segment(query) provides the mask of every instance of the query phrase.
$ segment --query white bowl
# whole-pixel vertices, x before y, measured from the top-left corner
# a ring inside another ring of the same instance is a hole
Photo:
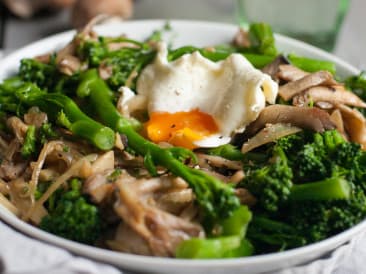
[[[151,257],[127,254],[107,250],[81,244],[58,237],[43,231],[22,221],[0,206],[0,218],[18,230],[30,236],[67,249],[77,254],[115,265],[124,269],[152,273],[255,273],[259,273],[284,268],[312,260],[336,248],[349,240],[355,235],[366,228],[366,220],[344,232],[323,241],[303,247],[287,251],[263,255],[235,259],[191,260]],[[174,46],[190,45],[203,46],[220,44],[230,42],[237,30],[237,26],[226,24],[192,21],[170,21],[174,34]],[[0,61],[0,81],[17,71],[20,58],[31,57],[51,51],[61,47],[66,43],[71,40],[75,32],[71,31],[58,34],[31,44],[13,53]],[[286,53],[293,52],[300,55],[332,61],[336,64],[338,76],[343,77],[360,73],[357,69],[334,56],[314,47],[280,35],[276,35],[276,41],[278,49]],[[160,20],[148,20],[144,21],[134,21],[113,23],[96,27],[95,29],[99,34],[115,36],[123,33],[134,39],[145,39],[153,30],[161,29],[165,22]]]

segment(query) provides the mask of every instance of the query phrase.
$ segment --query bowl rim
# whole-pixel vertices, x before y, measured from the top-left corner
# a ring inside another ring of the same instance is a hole
[[[301,256],[305,254],[310,254],[315,251],[321,249],[334,250],[327,248],[340,246],[348,241],[366,227],[366,219],[354,226],[342,232],[324,240],[301,247],[289,250],[273,253],[238,258],[222,259],[186,259],[166,258],[131,254],[119,252],[88,245],[82,244],[59,237],[44,231],[21,220],[6,209],[0,205],[0,221],[3,221],[19,231],[31,237],[49,244],[58,246],[75,253],[95,259],[114,264],[111,260],[125,260],[132,264],[148,263],[151,266],[159,266],[163,265],[168,268],[175,267],[187,267],[188,261],[190,267],[233,267],[258,264],[271,263],[281,260],[288,260],[295,256]],[[5,72],[0,72],[0,82],[10,70],[6,66],[25,56],[25,53],[46,44],[53,44],[53,48],[57,47],[55,43],[61,41],[68,42],[70,37],[75,34],[74,30],[64,31],[36,41],[18,49],[12,53],[0,59],[0,71],[5,68]],[[279,41],[287,45],[291,48],[300,48],[313,53],[323,59],[332,60],[337,66],[342,68],[350,74],[359,74],[359,70],[342,59],[313,46],[283,35],[275,34],[276,41]],[[161,25],[168,21],[173,25],[204,25],[210,27],[229,29],[237,29],[238,25],[227,23],[220,23],[208,21],[190,20],[147,19],[145,20],[132,20],[125,22],[115,22],[97,26],[94,29],[98,32],[103,32],[103,30],[111,25],[128,24],[130,25],[137,24]]]

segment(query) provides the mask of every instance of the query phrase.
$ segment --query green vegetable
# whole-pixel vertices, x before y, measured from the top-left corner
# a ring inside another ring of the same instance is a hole
[[[101,222],[99,210],[96,206],[89,203],[87,201],[81,194],[80,185],[82,183],[74,179],[70,184],[72,188],[70,191],[63,193],[56,203],[56,207],[52,210],[41,221],[40,228],[44,230],[62,237],[75,241],[88,244],[93,244],[100,237],[101,229]]]
[[[351,76],[347,78],[346,79],[344,82],[346,86],[346,88],[352,91],[356,94],[364,101],[366,101],[366,74],[364,71],[357,75]],[[359,108],[358,110],[365,116],[366,116],[366,110],[363,108]]]
[[[316,181],[331,177],[337,173],[338,173],[339,167],[346,165],[348,168],[349,163],[345,160],[347,159],[353,162],[355,154],[356,153],[360,152],[360,145],[346,142],[336,129],[322,133],[316,133],[309,135],[304,134],[302,141],[301,148],[297,149],[297,153],[293,154],[288,153],[290,162],[294,170],[294,181],[300,183]],[[347,154],[352,152],[349,156],[348,158]]]
[[[96,68],[102,65],[112,72],[106,81],[113,90],[117,90],[120,86],[125,86],[133,73],[138,73],[149,63],[150,63],[155,56],[155,50],[146,43],[142,43],[129,39],[121,37],[117,38],[101,38],[97,41],[85,41],[81,43],[78,48],[79,55],[88,62],[89,68]],[[111,50],[108,46],[109,43],[118,43],[121,42],[132,43],[137,47],[123,47],[117,50]],[[130,83],[134,87],[136,78],[134,81]]]
[[[266,253],[280,251],[288,249],[305,245],[307,242],[306,238],[299,233],[293,225],[285,223],[284,221],[274,220],[266,216],[258,214],[255,214],[252,221],[249,226],[247,234],[247,238],[252,242],[256,249],[256,253]]]
[[[365,193],[366,187],[366,153],[361,150],[360,145],[345,141],[341,135],[335,129],[321,133],[305,132],[280,138],[276,143],[263,148],[258,148],[258,153],[270,155],[267,161],[257,161],[252,159],[246,163],[246,176],[240,185],[249,189],[258,200],[253,209],[254,217],[248,228],[247,239],[253,243],[257,253],[264,253],[297,247],[324,239],[336,234],[362,221],[366,216],[366,198]]]
[[[248,190],[257,197],[259,206],[264,209],[271,212],[277,211],[280,204],[284,203],[288,198],[290,194],[290,190],[293,184],[292,182],[293,174],[291,169],[288,165],[286,155],[280,147],[274,147],[272,153],[272,157],[267,165],[251,168],[246,171],[246,175],[244,179],[240,184],[240,185]]]
[[[277,50],[275,44],[275,39],[272,30],[271,26],[265,23],[252,23],[249,28],[250,50],[254,51],[254,52],[259,54],[273,56],[277,55]]]
[[[290,191],[290,199],[295,201],[304,200],[328,200],[345,199],[349,199],[351,195],[351,187],[349,183],[344,179],[340,177],[335,177],[337,178],[332,178],[326,179],[322,181],[310,183],[294,185]]]
[[[28,158],[29,157],[36,152],[36,130],[35,126],[31,125],[29,125],[27,130],[23,145],[21,149],[21,153],[24,158]]]
[[[144,156],[145,161],[145,165],[153,175],[156,174],[156,165],[160,165],[165,167],[175,175],[181,177],[186,180],[195,193],[197,201],[201,207],[205,210],[206,215],[214,219],[230,216],[233,210],[239,206],[239,202],[237,198],[234,194],[233,188],[199,170],[188,167],[182,161],[195,158],[194,154],[190,151],[179,147],[164,149],[149,141],[136,132],[129,120],[121,116],[114,105],[112,99],[112,92],[101,78],[99,78],[97,71],[92,69],[85,72],[81,78],[82,80],[77,90],[78,96],[87,96],[94,111],[101,121],[118,132],[125,135],[128,140],[128,146],[137,154]]]
[[[221,234],[219,234],[223,236],[238,235],[242,237],[242,238],[245,236],[248,225],[250,222],[252,218],[252,214],[250,210],[249,210],[247,206],[240,206],[239,208],[235,210],[231,216],[220,221],[218,225],[219,225],[221,229]]]
[[[50,90],[55,84],[59,79],[60,75],[57,67],[55,63],[55,56],[53,56],[49,63],[43,63],[34,59],[22,59],[18,75],[24,82],[31,82],[38,85],[41,88],[45,90]]]
[[[329,61],[314,59],[303,57],[298,56],[294,54],[288,54],[287,58],[293,65],[305,71],[310,72],[314,72],[322,70],[324,70],[328,71],[334,75],[336,72],[336,67],[334,63]]]
[[[56,138],[58,136],[57,134],[52,127],[52,124],[50,123],[43,123],[39,129],[39,140],[41,144],[44,144],[50,139]]]
[[[182,258],[208,259],[211,258],[228,258],[248,256],[253,253],[253,247],[250,242],[245,239],[245,236],[248,225],[252,218],[252,214],[246,206],[241,206],[233,212],[232,216],[221,221],[219,225],[221,230],[220,236],[206,239],[196,238],[192,238],[179,244],[176,251],[176,258]]]
[[[14,96],[14,90],[15,90],[20,87],[23,83],[23,81],[18,77],[13,77],[5,80],[0,85],[0,111],[4,113],[7,112],[11,112],[16,114],[19,115],[25,111],[19,103],[19,99],[18,101]]]
[[[207,152],[208,154],[213,155],[219,156],[230,160],[239,161],[243,159],[244,158],[244,154],[237,148],[234,146],[230,144],[226,144],[217,147],[208,149]]]
[[[275,58],[275,56],[258,54],[253,52],[241,52],[240,49],[234,49],[220,48],[212,50],[207,49],[203,48],[199,48],[192,46],[183,46],[185,47],[178,48],[169,52],[168,59],[169,61],[173,61],[185,54],[192,53],[196,51],[199,51],[201,55],[210,60],[215,62],[223,60],[227,58],[231,54],[236,52],[241,54],[248,59],[248,60],[254,67],[258,68],[262,68],[266,65],[272,62]]]
[[[176,258],[195,259],[205,259],[226,258],[243,257],[252,255],[253,251],[253,246],[246,240],[238,236],[228,236],[208,239],[193,238],[182,242],[178,247],[176,251]]]
[[[55,93],[46,93],[42,91],[36,86],[30,83],[26,83],[16,91],[17,98],[23,103],[29,106],[38,106],[42,111],[46,112],[51,119],[55,121],[61,122],[63,126],[67,127],[72,133],[87,140],[100,149],[105,150],[111,149],[114,145],[115,136],[114,132],[110,128],[106,127],[95,121],[82,112],[73,100],[63,94]]]

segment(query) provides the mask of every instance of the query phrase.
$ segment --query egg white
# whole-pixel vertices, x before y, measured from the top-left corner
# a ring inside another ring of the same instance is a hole
[[[203,56],[198,52],[187,54],[170,63],[167,58],[168,52],[165,42],[158,45],[158,53],[153,63],[149,65],[141,72],[137,84],[137,94],[146,98],[149,114],[156,112],[166,112],[170,113],[187,112],[197,109],[212,116],[219,128],[218,132],[194,143],[200,147],[215,147],[230,142],[230,137],[234,131],[245,128],[250,123],[256,119],[267,102],[274,104],[278,91],[278,85],[269,76],[254,68],[251,64],[243,55],[234,53],[229,56],[224,60],[219,62],[213,62]]]

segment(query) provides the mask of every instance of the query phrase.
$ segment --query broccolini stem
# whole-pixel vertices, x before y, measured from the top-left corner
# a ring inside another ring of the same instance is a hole
[[[21,101],[23,103],[30,106],[38,106],[42,111],[46,112],[50,119],[57,121],[70,130],[74,134],[87,140],[98,148],[104,150],[109,150],[114,146],[115,138],[115,134],[113,130],[93,120],[80,110],[80,109],[72,99],[62,94],[56,93],[40,93],[37,87],[32,84],[25,83],[21,88],[16,91],[18,97]]]
[[[21,150],[21,155],[26,158],[30,157],[36,150],[36,129],[34,125],[30,125],[27,130],[26,133],[25,140],[24,138],[24,143]]]
[[[224,258],[228,258],[243,257],[252,255],[254,249],[250,242],[245,239],[243,239],[239,236],[223,236],[225,237],[212,238],[208,239],[196,238],[192,238],[188,240],[182,242],[178,247],[176,251],[176,258],[195,259],[205,259]]]
[[[136,153],[145,157],[145,164],[149,170],[154,176],[154,169],[155,165],[160,165],[166,167],[171,173],[184,179],[192,188],[197,198],[197,202],[204,209],[207,216],[214,218],[222,218],[231,215],[232,211],[239,206],[239,199],[234,195],[234,191],[231,186],[224,184],[219,180],[199,170],[188,167],[179,160],[194,157],[193,153],[182,148],[172,148],[164,149],[142,137],[132,126],[130,121],[122,116],[115,107],[112,100],[112,92],[107,85],[99,76],[95,68],[85,72],[81,77],[81,82],[77,90],[77,94],[83,96],[89,96],[92,107],[103,123],[120,133],[125,135],[128,140],[128,146],[133,149]]]
[[[176,257],[181,258],[222,258],[250,256],[253,252],[253,246],[245,238],[247,228],[252,218],[252,212],[245,206],[241,206],[233,212],[232,216],[223,220],[219,224],[221,227],[221,233],[219,237],[208,239],[192,238],[186,241],[183,241],[177,248],[176,253]]]
[[[299,200],[328,200],[345,199],[349,199],[351,194],[351,188],[349,182],[344,179],[340,177],[336,177],[334,178],[329,178],[322,181],[302,184],[294,185],[291,189],[290,199],[298,201]]]

